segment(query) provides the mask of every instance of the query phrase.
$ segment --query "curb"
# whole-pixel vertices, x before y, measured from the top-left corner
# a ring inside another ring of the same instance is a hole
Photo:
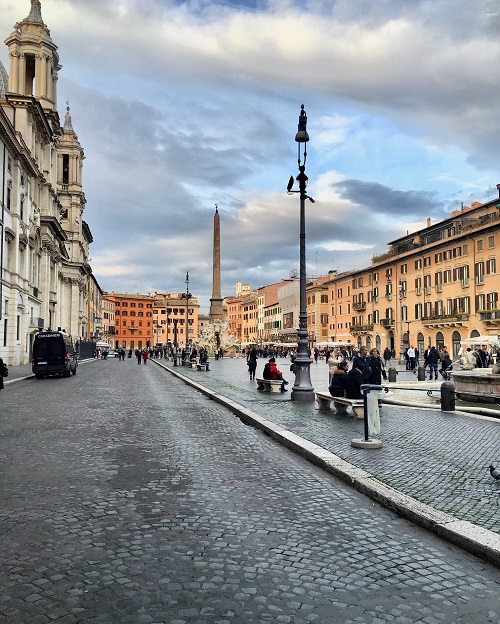
[[[384,484],[369,473],[360,469],[323,448],[289,431],[232,400],[196,382],[156,360],[152,360],[153,362],[211,399],[226,407],[244,422],[258,428],[284,446],[300,455],[315,465],[323,469],[390,510],[450,542],[500,568],[500,535],[466,521],[458,520],[449,514],[440,511]]]

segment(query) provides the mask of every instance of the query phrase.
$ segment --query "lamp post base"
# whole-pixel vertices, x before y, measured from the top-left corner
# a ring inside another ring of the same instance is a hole
[[[313,402],[315,399],[315,393],[310,380],[310,365],[313,361],[307,357],[304,361],[298,356],[294,361],[295,382],[292,389],[291,398],[292,401],[303,402]]]

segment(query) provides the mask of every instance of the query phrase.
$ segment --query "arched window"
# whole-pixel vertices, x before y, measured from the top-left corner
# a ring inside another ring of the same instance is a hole
[[[376,335],[375,343],[377,350],[378,348],[379,353],[381,353],[381,339],[379,335]]]
[[[419,359],[422,358],[425,350],[424,337],[423,335],[420,331],[417,335],[417,346],[419,353]]]
[[[442,332],[437,332],[436,335],[436,344],[435,346],[437,347],[438,351],[441,349],[445,346],[444,339]]]
[[[452,359],[458,358],[458,354],[460,349],[461,336],[459,332],[458,331],[454,331],[452,335]]]
[[[358,351],[363,345],[362,340],[360,336],[358,336]]]
[[[367,336],[366,339],[366,346],[368,350],[368,352],[370,352],[371,346],[371,336]]]
[[[472,330],[470,336],[471,338],[475,338],[480,336],[480,334],[478,330]]]

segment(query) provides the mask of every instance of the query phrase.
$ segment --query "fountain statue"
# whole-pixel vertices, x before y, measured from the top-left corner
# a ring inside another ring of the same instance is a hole
[[[235,353],[240,347],[240,343],[233,334],[228,332],[229,321],[222,318],[220,319],[211,319],[201,330],[198,338],[195,342],[196,349],[206,349],[209,354],[213,354],[216,349],[222,349],[224,353],[230,355]]]

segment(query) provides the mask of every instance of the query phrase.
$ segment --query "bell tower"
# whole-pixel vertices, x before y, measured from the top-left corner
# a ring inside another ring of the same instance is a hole
[[[4,41],[9,51],[10,64],[8,92],[14,94],[22,96],[31,96],[37,99],[46,113],[57,113],[57,75],[60,68],[57,47],[51,39],[50,32],[42,18],[40,0],[31,0],[31,9],[29,15],[23,20],[15,24],[13,33]]]

